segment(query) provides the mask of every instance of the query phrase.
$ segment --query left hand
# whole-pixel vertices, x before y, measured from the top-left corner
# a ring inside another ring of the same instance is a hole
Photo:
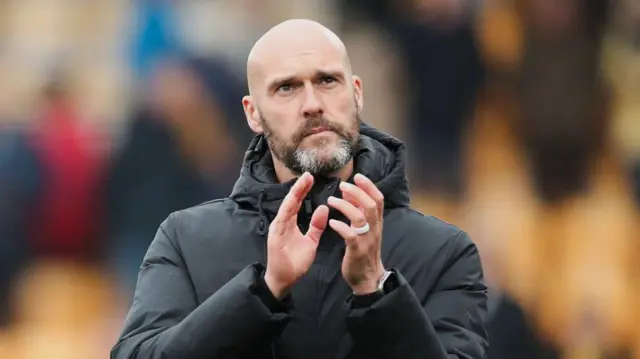
[[[345,280],[356,295],[362,295],[374,292],[377,288],[377,283],[384,274],[385,270],[381,259],[381,248],[383,221],[384,197],[372,181],[359,173],[354,177],[355,185],[345,182],[339,184],[344,198],[329,197],[328,205],[338,210],[351,221],[351,226],[343,222],[331,219],[328,223],[330,227],[344,238],[346,245],[346,251],[342,265],[342,273]],[[358,235],[353,228],[359,228],[364,226],[368,223],[370,227],[369,232]]]

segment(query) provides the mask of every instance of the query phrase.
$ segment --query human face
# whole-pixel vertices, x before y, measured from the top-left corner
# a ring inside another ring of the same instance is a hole
[[[356,111],[355,120],[356,126],[355,130],[332,122],[322,117],[313,117],[303,123],[292,136],[290,141],[279,136],[277,132],[272,129],[269,121],[262,117],[261,121],[266,140],[273,155],[294,173],[299,174],[306,172],[316,175],[322,175],[327,176],[340,170],[350,161],[357,150],[359,136],[358,129],[360,118]],[[330,136],[316,136],[326,132],[331,132]],[[307,144],[303,145],[306,140]]]
[[[269,60],[263,60],[260,79],[255,82],[254,93],[249,104],[245,103],[245,108],[254,119],[253,124],[250,119],[250,125],[254,131],[264,133],[274,158],[282,162],[288,169],[297,174],[307,171],[316,175],[329,175],[343,168],[353,157],[359,138],[359,116],[361,105],[361,81],[356,76],[352,76],[344,56],[331,46],[316,45],[298,47],[297,52],[285,47]]]

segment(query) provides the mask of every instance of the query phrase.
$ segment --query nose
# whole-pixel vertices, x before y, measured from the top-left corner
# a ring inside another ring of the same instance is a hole
[[[322,103],[315,90],[314,86],[308,86],[305,90],[305,98],[302,109],[303,115],[306,117],[312,117],[324,114],[323,113],[323,107]]]

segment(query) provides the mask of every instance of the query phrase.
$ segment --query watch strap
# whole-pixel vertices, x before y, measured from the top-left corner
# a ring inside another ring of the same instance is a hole
[[[373,292],[368,294],[362,295],[352,295],[352,304],[353,308],[364,308],[368,307],[372,305],[383,297],[392,290],[397,287],[397,280],[393,280],[396,275],[394,271],[388,269],[380,279],[377,284],[377,289]]]
[[[361,308],[366,308],[372,305],[384,296],[383,292],[375,291],[375,292],[363,295],[352,295],[352,308],[356,309]]]

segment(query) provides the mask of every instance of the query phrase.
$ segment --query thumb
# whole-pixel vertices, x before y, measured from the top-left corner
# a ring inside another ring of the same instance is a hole
[[[318,243],[327,225],[329,213],[328,207],[324,205],[320,205],[314,212],[311,219],[308,231],[307,230],[306,236],[308,237],[316,243]]]

